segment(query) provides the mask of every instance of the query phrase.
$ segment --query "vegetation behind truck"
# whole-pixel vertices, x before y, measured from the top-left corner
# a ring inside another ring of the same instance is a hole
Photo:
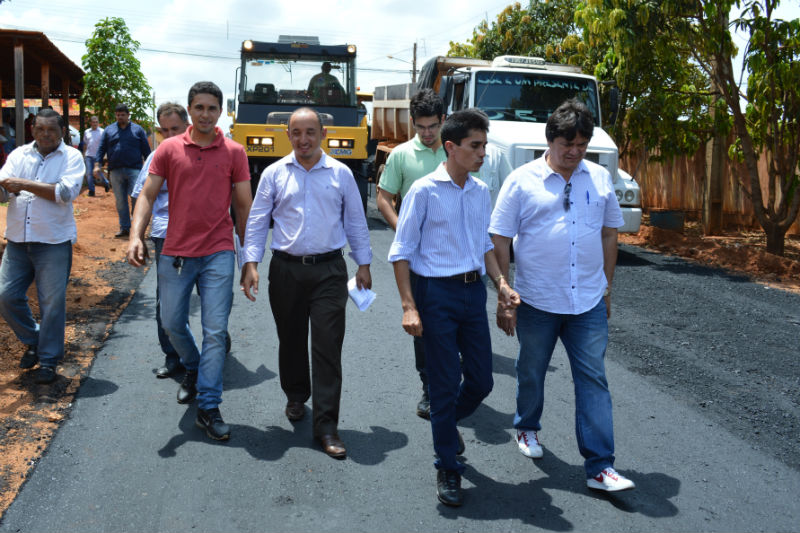
[[[609,170],[625,222],[620,232],[638,232],[641,220],[640,191],[638,184],[625,172],[618,168],[618,148],[602,127],[598,88],[595,78],[581,73],[580,68],[564,65],[547,64],[539,58],[502,56],[492,61],[438,56],[426,62],[421,71],[417,85],[398,85],[375,88],[373,116],[373,138],[383,139],[376,154],[376,170],[395,144],[414,136],[408,113],[408,98],[418,89],[431,88],[443,97],[446,114],[469,107],[477,107],[486,112],[490,120],[489,141],[500,149],[513,170],[543,154],[547,148],[545,125],[547,118],[563,101],[574,97],[584,102],[593,114],[595,127],[585,158]]]
[[[278,42],[243,41],[241,52],[241,65],[237,72],[236,96],[228,102],[228,114],[233,116],[231,131],[232,139],[244,146],[248,157],[254,191],[264,167],[292,152],[292,148],[286,133],[289,116],[298,107],[311,107],[321,114],[327,133],[322,145],[323,151],[351,167],[364,199],[366,192],[366,168],[368,132],[365,107],[358,103],[356,93],[356,46],[351,44],[337,45],[320,45],[316,37],[281,37]],[[323,74],[323,66],[330,69],[313,87],[309,84],[314,77]]]

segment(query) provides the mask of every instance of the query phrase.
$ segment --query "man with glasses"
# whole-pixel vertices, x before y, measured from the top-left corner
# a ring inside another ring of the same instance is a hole
[[[570,362],[576,398],[576,433],[589,488],[607,491],[633,489],[635,483],[614,471],[614,443],[611,399],[605,374],[604,360],[608,339],[607,319],[611,311],[611,287],[617,255],[617,228],[624,224],[609,172],[600,166],[584,159],[595,126],[589,108],[577,100],[569,100],[557,108],[547,121],[545,133],[549,148],[543,156],[517,169],[504,181],[490,224],[497,259],[502,273],[508,276],[510,243],[513,237],[516,268],[515,288],[523,301],[517,309],[497,307],[497,323],[507,332],[517,331],[520,347],[516,367],[518,383],[515,422],[518,448],[524,456],[536,459],[544,456],[537,434],[540,430],[545,376],[557,339],[561,339]]]
[[[410,112],[416,133],[414,138],[394,148],[388,158],[379,182],[376,203],[379,210],[392,229],[396,229],[398,217],[396,209],[414,182],[420,178],[431,173],[447,159],[446,154],[441,142],[439,132],[444,116],[444,106],[442,100],[430,89],[422,89],[410,99]],[[424,350],[422,337],[414,337],[415,365],[421,379],[423,391],[422,397],[417,406],[417,415],[426,419],[430,418],[430,407]],[[412,270],[411,275],[412,286],[416,281],[416,275]],[[398,196],[395,208],[392,202]]]

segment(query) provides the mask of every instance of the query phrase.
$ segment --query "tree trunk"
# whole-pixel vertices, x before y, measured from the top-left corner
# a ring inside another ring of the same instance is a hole
[[[766,236],[766,249],[768,253],[780,256],[784,256],[785,234],[787,229],[778,224],[771,224],[763,228]]]

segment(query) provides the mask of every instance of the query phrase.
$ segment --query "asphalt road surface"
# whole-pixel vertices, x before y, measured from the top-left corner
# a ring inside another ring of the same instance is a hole
[[[414,369],[411,339],[400,328],[401,311],[391,269],[385,260],[393,233],[377,220],[369,220],[375,258],[371,272],[378,299],[365,313],[348,304],[340,433],[349,450],[345,461],[329,459],[312,439],[310,417],[292,425],[282,413],[286,402],[277,378],[277,342],[264,284],[256,304],[236,292],[230,324],[234,347],[226,364],[222,414],[233,430],[229,443],[212,443],[194,423],[196,408],[175,403],[176,380],[156,380],[154,370],[161,362],[154,322],[155,271],[151,270],[100,352],[71,412],[18,497],[0,522],[1,531],[794,531],[798,529],[798,375],[797,340],[800,297],[649,252],[623,246],[616,280],[607,369],[614,402],[618,470],[638,483],[636,490],[613,496],[588,491],[574,435],[573,391],[566,357],[560,344],[550,367],[541,437],[546,457],[535,462],[522,456],[512,442],[517,342],[493,327],[495,390],[475,414],[460,425],[466,442],[465,505],[454,510],[437,503],[430,425],[413,414],[421,389]],[[491,316],[496,298],[491,291],[487,305]],[[196,300],[192,326],[200,327]]]

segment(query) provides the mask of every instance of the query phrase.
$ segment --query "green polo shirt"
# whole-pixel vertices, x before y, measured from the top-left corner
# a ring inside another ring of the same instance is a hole
[[[414,181],[433,172],[437,166],[446,160],[446,154],[442,145],[435,151],[421,143],[419,136],[415,135],[413,139],[399,145],[393,149],[388,158],[378,185],[381,189],[391,194],[401,193],[399,197],[403,198]]]

